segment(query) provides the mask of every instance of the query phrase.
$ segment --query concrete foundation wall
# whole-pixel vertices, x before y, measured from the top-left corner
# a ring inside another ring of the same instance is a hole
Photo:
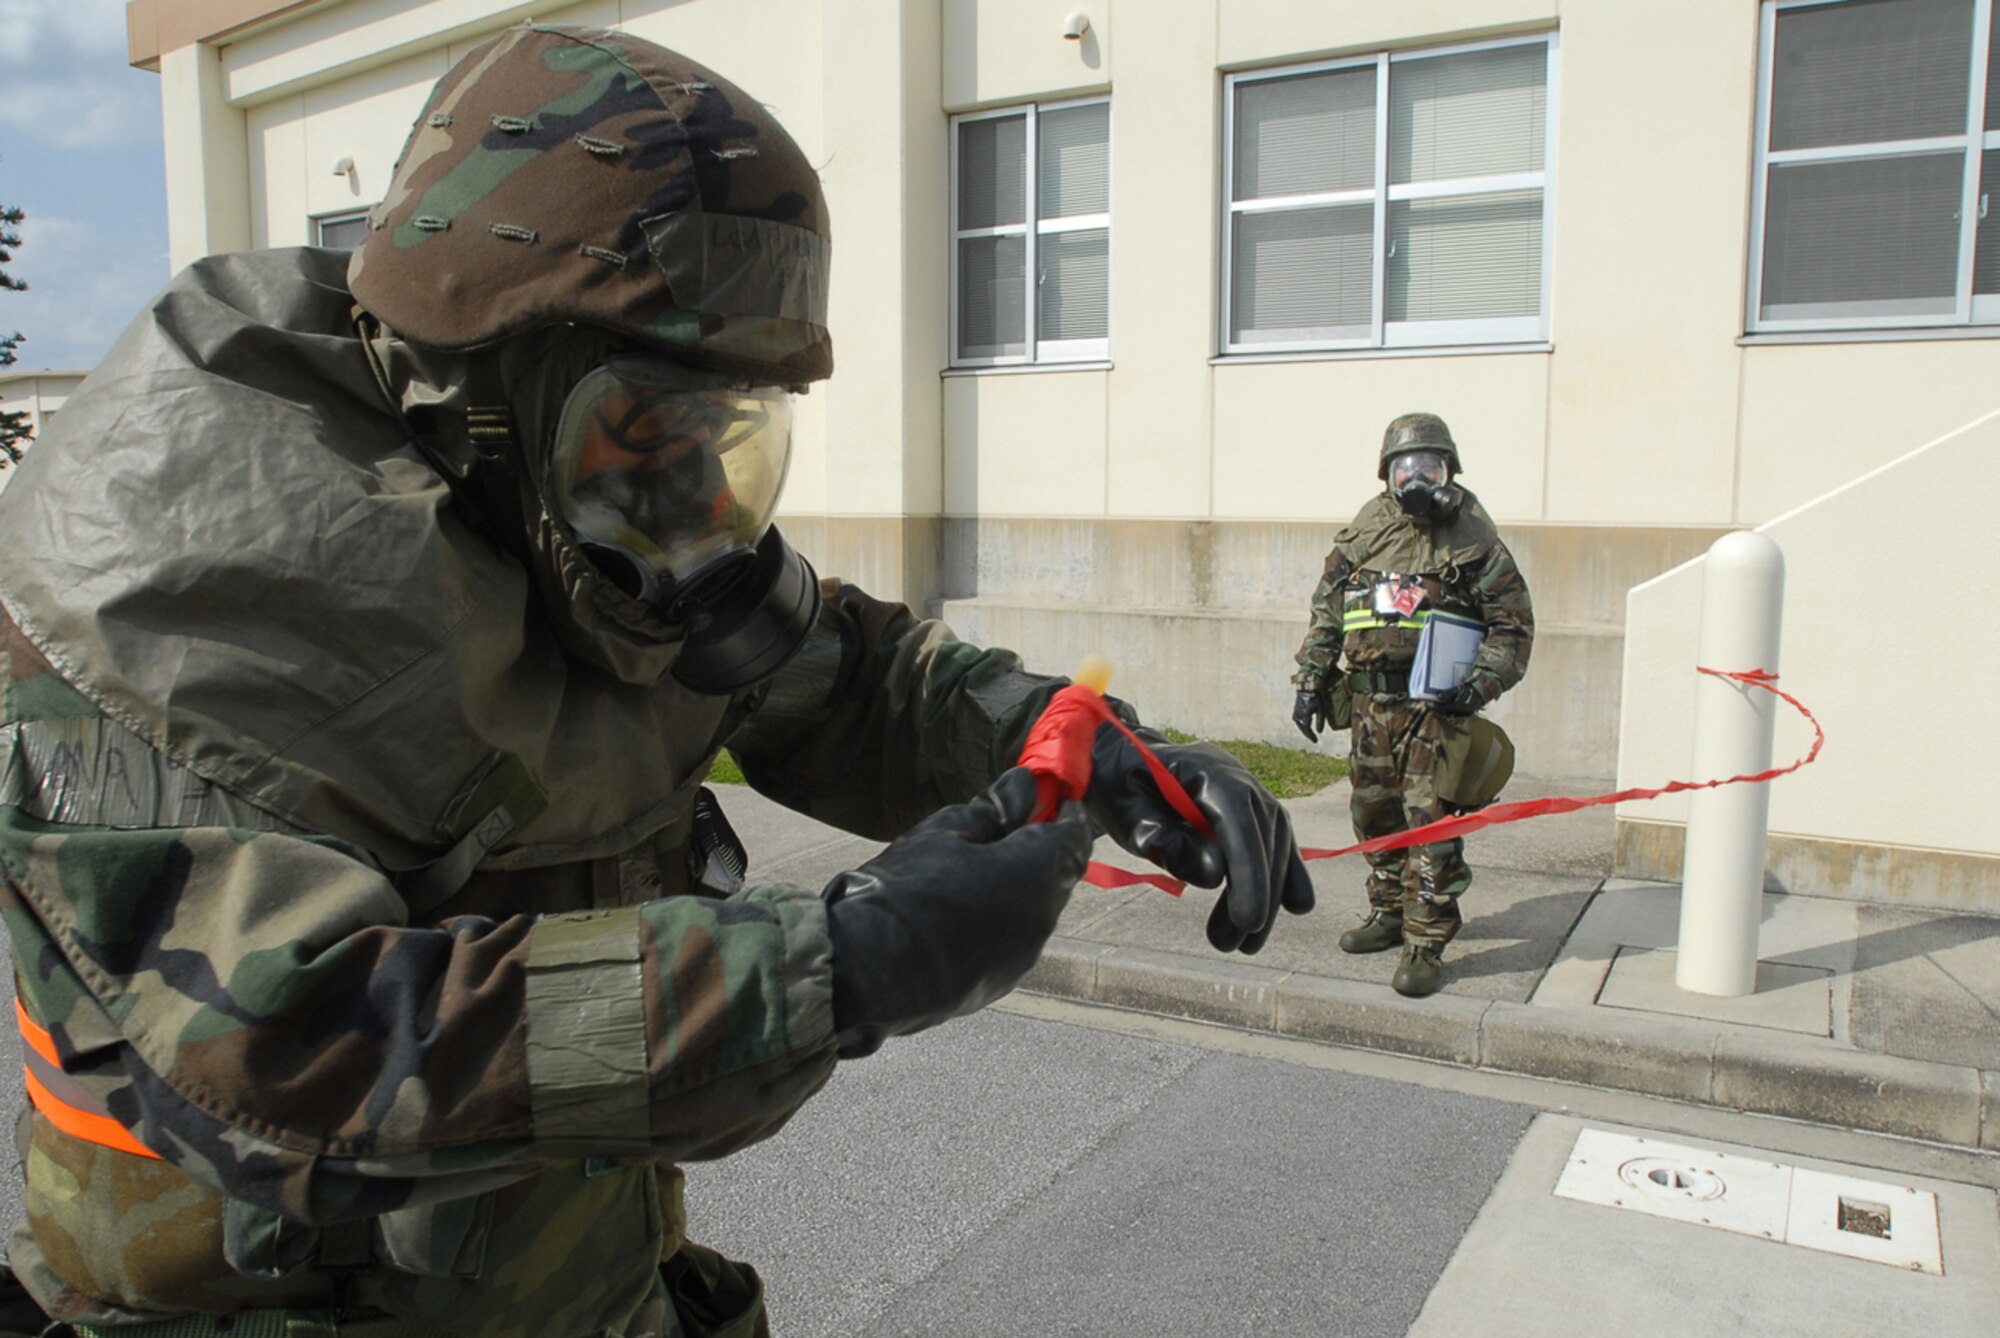
[[[787,514],[781,526],[823,576],[838,576],[943,618],[964,638],[1014,648],[1036,670],[1070,673],[1086,653],[1104,653],[1115,666],[1114,691],[1138,704],[1145,718],[1201,734],[1303,744],[1289,720],[1295,653],[1308,625],[1308,602],[1336,527],[1330,524],[1019,518],[879,519]],[[1537,599],[1538,636],[1528,677],[1492,713],[1516,739],[1522,771],[1543,776],[1609,777],[1616,761],[1625,590],[1704,551],[1720,530],[1502,526]],[[1323,750],[1344,752],[1345,738],[1327,738]]]
[[[2000,914],[2000,856],[1973,852],[1861,842],[1774,832],[1768,837],[1765,889],[1927,907]],[[1682,874],[1687,830],[1683,824],[1620,818],[1616,822],[1614,868],[1621,876],[1678,882]]]
[[[777,525],[791,544],[808,559],[821,579],[834,579],[861,587],[879,598],[900,600],[919,613],[934,611],[940,593],[942,528],[937,518],[921,516],[876,518],[817,515],[780,514]]]

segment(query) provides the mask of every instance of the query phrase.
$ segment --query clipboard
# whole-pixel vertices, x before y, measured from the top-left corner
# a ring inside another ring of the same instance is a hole
[[[1433,610],[1426,621],[1411,665],[1409,695],[1412,700],[1434,700],[1469,677],[1486,634],[1483,621],[1465,615]]]

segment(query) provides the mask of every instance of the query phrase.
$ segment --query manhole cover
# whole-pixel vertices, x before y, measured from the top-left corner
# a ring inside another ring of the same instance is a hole
[[[1655,1156],[1631,1158],[1620,1165],[1618,1174],[1623,1183],[1644,1194],[1695,1202],[1703,1202],[1719,1198],[1726,1190],[1724,1182],[1714,1171],[1692,1163]]]

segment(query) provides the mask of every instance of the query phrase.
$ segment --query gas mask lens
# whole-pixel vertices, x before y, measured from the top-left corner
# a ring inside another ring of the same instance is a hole
[[[769,528],[790,461],[790,395],[776,388],[702,388],[683,368],[639,359],[619,359],[592,370],[574,387],[562,410],[550,456],[552,498],[584,554],[626,594],[665,612],[712,572],[748,561]]]
[[[1434,490],[1445,485],[1449,478],[1447,461],[1441,452],[1425,450],[1405,453],[1392,458],[1388,475],[1392,491],[1399,495],[1414,487],[1422,487]]]
[[[1463,497],[1461,490],[1449,485],[1450,470],[1444,453],[1432,450],[1416,450],[1397,455],[1389,463],[1388,476],[1391,492],[1401,510],[1406,514],[1423,521],[1432,522],[1448,519],[1455,514]]]

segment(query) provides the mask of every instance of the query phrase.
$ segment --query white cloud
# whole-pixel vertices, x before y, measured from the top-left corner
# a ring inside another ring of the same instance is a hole
[[[128,67],[124,7],[120,0],[0,0],[0,125],[58,149],[86,152],[159,142],[161,131],[157,77]]]
[[[98,77],[78,76],[58,79],[0,73],[6,92],[0,99],[0,124],[60,150],[89,152],[159,144],[162,134],[156,77],[141,73],[151,86]]]
[[[117,56],[122,61],[127,49],[124,0],[0,0],[0,66],[72,52]]]
[[[39,215],[21,227],[22,243],[9,270],[29,280],[28,292],[0,294],[0,328],[20,331],[28,337],[18,348],[19,368],[91,368],[132,318],[169,277],[169,261],[163,240],[139,230],[126,231],[101,224]]]

